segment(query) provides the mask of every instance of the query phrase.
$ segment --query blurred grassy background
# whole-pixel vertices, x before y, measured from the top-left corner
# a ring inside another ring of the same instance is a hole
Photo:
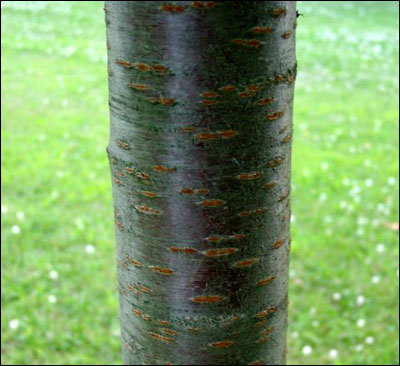
[[[120,351],[116,270],[110,180],[105,148],[108,138],[108,118],[105,31],[102,2],[1,2],[1,54],[2,58],[1,131],[1,364],[120,364]],[[301,2],[297,6],[304,16],[298,19],[298,59],[299,67],[295,103],[295,129],[293,159],[293,245],[291,271],[291,299],[289,341],[289,363],[294,364],[372,364],[399,365],[399,359],[398,134],[398,2]]]

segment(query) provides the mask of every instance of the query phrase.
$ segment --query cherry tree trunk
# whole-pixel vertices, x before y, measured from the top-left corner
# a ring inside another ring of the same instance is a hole
[[[288,271],[290,244],[290,180],[293,94],[296,71],[295,40],[296,16],[295,1],[203,2],[107,1],[105,7],[107,31],[110,118],[111,126],[108,152],[111,166],[115,219],[119,285],[121,330],[124,364],[239,365],[281,365],[285,364],[288,297]]]

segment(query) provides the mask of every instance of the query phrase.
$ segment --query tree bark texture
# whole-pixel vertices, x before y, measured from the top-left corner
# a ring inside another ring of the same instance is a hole
[[[287,1],[205,2],[107,1],[105,5],[109,70],[109,98],[111,129],[108,150],[113,181],[123,354],[124,364],[240,365],[285,364],[288,296],[288,269],[290,245],[290,179],[293,93],[296,71],[295,38],[296,17],[295,2]]]

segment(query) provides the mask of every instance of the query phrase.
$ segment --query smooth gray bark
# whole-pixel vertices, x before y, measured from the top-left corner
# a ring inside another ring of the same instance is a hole
[[[294,1],[209,2],[143,2],[109,1],[105,5],[109,70],[109,97],[111,128],[108,150],[113,180],[123,353],[124,364],[171,364],[224,365],[268,364],[281,365],[285,363],[288,295],[288,269],[290,245],[290,178],[293,90],[296,71],[295,40],[296,14]]]

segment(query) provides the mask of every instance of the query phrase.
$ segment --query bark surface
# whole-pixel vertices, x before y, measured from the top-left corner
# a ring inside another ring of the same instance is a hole
[[[296,17],[295,2],[286,1],[208,2],[107,1],[105,5],[109,70],[109,99],[111,127],[108,149],[113,182],[123,353],[124,364],[246,365],[267,364],[285,364],[288,294],[288,269],[290,245],[290,179],[293,89],[296,71],[295,38]]]

